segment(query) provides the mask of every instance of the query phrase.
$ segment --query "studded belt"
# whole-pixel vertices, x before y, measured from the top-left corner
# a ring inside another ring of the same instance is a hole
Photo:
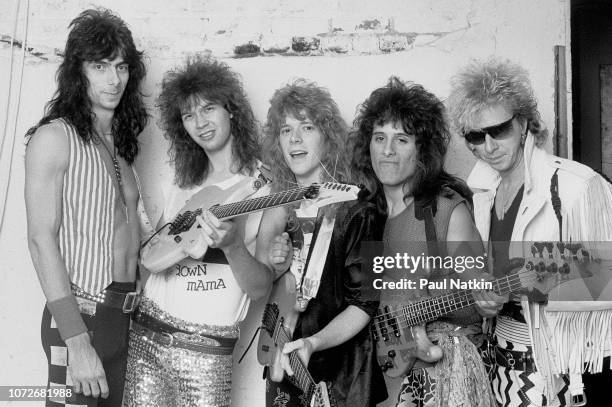
[[[182,330],[174,327],[164,322],[143,313],[139,313],[132,325],[134,332],[164,346],[171,347],[180,348],[213,355],[232,355],[237,338],[228,338],[212,337]]]
[[[530,351],[525,352],[505,349],[495,345],[496,361],[497,365],[509,368],[528,372],[532,372],[536,371],[536,367],[532,352]]]
[[[99,293],[100,294],[93,295],[84,291],[80,288],[73,284],[71,284],[72,293],[77,297],[92,301],[110,307],[122,310],[123,313],[130,314],[136,309],[140,301],[140,293],[135,291],[126,293],[122,292],[114,291],[110,289],[106,289]]]

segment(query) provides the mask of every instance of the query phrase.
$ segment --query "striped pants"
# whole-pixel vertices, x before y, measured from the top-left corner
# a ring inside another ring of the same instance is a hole
[[[54,320],[46,306],[44,310],[41,325],[41,339],[48,362],[48,379],[47,388],[72,388],[72,397],[58,398],[47,398],[46,407],[55,407],[59,406],[74,407],[86,406],[91,407],[120,407],[122,403],[127,357],[127,352],[129,321],[129,314],[125,314],[120,310],[97,304],[95,316],[81,314],[92,338],[92,344],[102,362],[109,388],[109,395],[108,399],[89,397],[74,393],[73,383],[68,372],[69,353],[65,343],[60,336]]]

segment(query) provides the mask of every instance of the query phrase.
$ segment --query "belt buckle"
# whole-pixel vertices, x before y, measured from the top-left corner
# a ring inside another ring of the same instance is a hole
[[[125,313],[132,313],[139,304],[140,300],[140,294],[135,291],[133,292],[126,293],[126,294],[122,308],[122,312]]]
[[[167,332],[162,331],[160,332],[156,332],[155,335],[160,337],[163,338],[167,337],[169,339],[169,343],[166,345],[164,346],[172,347],[174,340],[175,339],[173,335]]]

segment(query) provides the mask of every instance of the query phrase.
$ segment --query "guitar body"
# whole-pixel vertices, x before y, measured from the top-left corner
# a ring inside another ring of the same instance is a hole
[[[286,272],[275,282],[267,304],[265,308],[262,322],[263,328],[260,333],[257,351],[258,363],[268,366],[269,379],[278,382],[282,381],[284,377],[284,371],[281,367],[280,362],[283,347],[285,343],[290,341],[299,316],[296,306],[297,299],[295,278],[291,272]],[[310,407],[335,407],[336,404],[330,390],[325,382],[314,383],[303,363],[299,359],[295,351],[289,357],[294,374],[290,381],[304,392],[306,399],[310,401]]]
[[[188,256],[188,251],[199,240],[199,223],[194,222],[187,230],[179,234],[170,234],[168,227],[161,231],[141,252],[143,266],[151,272],[160,272],[172,266]],[[206,187],[192,196],[180,211],[181,214],[189,213],[194,214],[199,210],[206,209],[231,201],[242,201],[257,191],[262,181],[254,178],[246,178],[226,189],[222,189],[217,186]]]
[[[441,348],[430,341],[427,335],[425,325],[421,325],[400,327],[398,323],[388,316],[393,307],[384,305],[374,317],[378,330],[373,325],[373,334],[375,339],[377,360],[379,365],[385,374],[390,377],[399,377],[408,373],[413,367],[417,360],[421,360],[428,363],[435,363],[443,357],[443,352]]]
[[[280,357],[282,348],[278,346],[278,337],[280,334],[280,329],[283,328],[292,336],[299,314],[296,308],[296,283],[295,278],[291,272],[285,272],[274,284],[264,314],[264,320],[267,312],[276,315],[276,322],[271,333],[266,329],[262,330],[259,337],[257,356],[260,364],[268,366],[270,378],[277,382],[282,380],[284,372],[280,366]]]
[[[393,377],[404,375],[413,367],[417,359],[430,363],[440,360],[443,355],[442,349],[429,340],[426,333],[425,324],[449,313],[472,305],[475,301],[470,290],[460,290],[446,294],[422,299],[406,305],[386,304],[384,297],[381,301],[381,307],[372,320],[371,328],[376,345],[377,361],[386,375]],[[569,245],[555,244],[565,249],[554,252],[550,250],[544,251],[540,248],[547,245],[552,247],[552,243],[533,244],[539,248],[538,257],[522,259],[522,267],[515,272],[491,282],[493,291],[499,294],[536,289],[541,293],[545,294],[558,285],[571,280],[590,277],[601,272],[601,265],[582,253],[576,254],[579,249]],[[575,249],[571,252],[566,247]]]

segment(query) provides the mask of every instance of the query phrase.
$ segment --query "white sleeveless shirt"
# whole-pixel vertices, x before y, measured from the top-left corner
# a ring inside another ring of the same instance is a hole
[[[225,326],[233,325],[245,319],[250,300],[238,284],[221,250],[209,248],[203,260],[196,260],[188,257],[163,272],[151,274],[144,287],[144,295],[155,302],[160,308],[173,316],[192,323]],[[200,186],[185,190],[173,184],[161,190],[164,196],[165,207],[162,217],[163,223],[171,221],[192,196],[204,189]],[[248,216],[245,229],[245,244],[250,253],[254,254],[255,243],[262,212],[257,212]],[[219,183],[206,186],[215,186],[223,190],[227,189],[246,178],[246,175],[237,174]],[[265,195],[269,192],[269,186],[264,186],[249,198]]]

